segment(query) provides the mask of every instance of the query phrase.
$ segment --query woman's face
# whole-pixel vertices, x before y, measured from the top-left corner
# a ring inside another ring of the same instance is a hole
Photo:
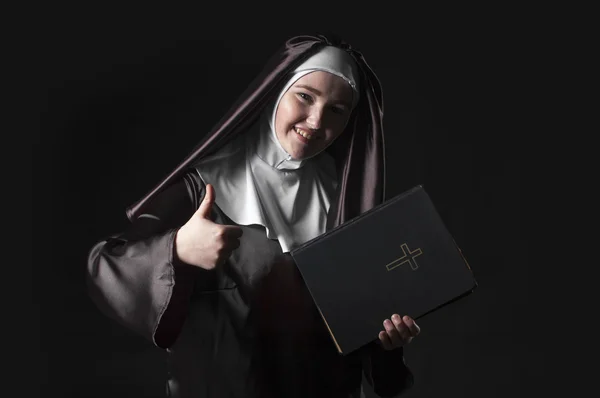
[[[303,76],[292,85],[281,98],[275,115],[275,126],[276,134],[282,146],[293,159],[299,160],[313,156],[328,147],[343,131],[350,117],[353,92],[349,84],[340,77],[324,71],[316,71]]]

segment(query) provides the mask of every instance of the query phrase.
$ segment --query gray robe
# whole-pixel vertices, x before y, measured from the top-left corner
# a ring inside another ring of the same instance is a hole
[[[288,253],[283,254],[278,242],[267,238],[263,226],[242,226],[243,233],[240,244],[225,265],[209,271],[179,262],[174,254],[174,240],[177,229],[187,221],[198,207],[204,197],[204,185],[195,171],[191,171],[154,198],[146,211],[135,220],[127,231],[100,241],[90,250],[88,262],[88,284],[90,296],[103,313],[167,351],[168,355],[167,396],[180,398],[331,397],[360,397],[363,372],[376,393],[382,396],[397,396],[413,384],[412,374],[405,364],[402,349],[387,351],[372,343],[345,357],[339,355]],[[213,221],[222,224],[233,224],[215,204],[213,208]]]

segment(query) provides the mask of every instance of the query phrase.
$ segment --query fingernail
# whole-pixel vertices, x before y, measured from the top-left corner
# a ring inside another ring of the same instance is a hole
[[[395,314],[391,317],[395,320],[398,321],[400,320],[400,316],[397,314]]]
[[[404,318],[403,318],[405,322],[408,322],[413,320],[408,316],[404,316]]]

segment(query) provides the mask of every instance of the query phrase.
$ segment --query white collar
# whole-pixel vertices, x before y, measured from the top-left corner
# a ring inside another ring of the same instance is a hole
[[[196,168],[203,181],[213,185],[216,195],[215,203],[232,221],[239,225],[260,225],[264,227],[268,238],[278,240],[285,253],[326,231],[327,215],[337,187],[335,164],[332,157],[326,151],[309,159],[300,161],[291,159],[278,143],[272,132],[266,118],[261,118],[257,124],[247,133],[230,142],[216,154],[197,163]]]

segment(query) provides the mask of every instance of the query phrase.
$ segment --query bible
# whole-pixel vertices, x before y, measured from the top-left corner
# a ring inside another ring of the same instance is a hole
[[[473,292],[477,285],[474,275],[465,258],[441,219],[432,201],[421,185],[419,185],[377,206],[294,249],[290,253],[321,315],[340,354],[345,355],[377,339],[379,331],[384,330],[383,320],[396,313],[402,316],[407,315],[416,320]]]

